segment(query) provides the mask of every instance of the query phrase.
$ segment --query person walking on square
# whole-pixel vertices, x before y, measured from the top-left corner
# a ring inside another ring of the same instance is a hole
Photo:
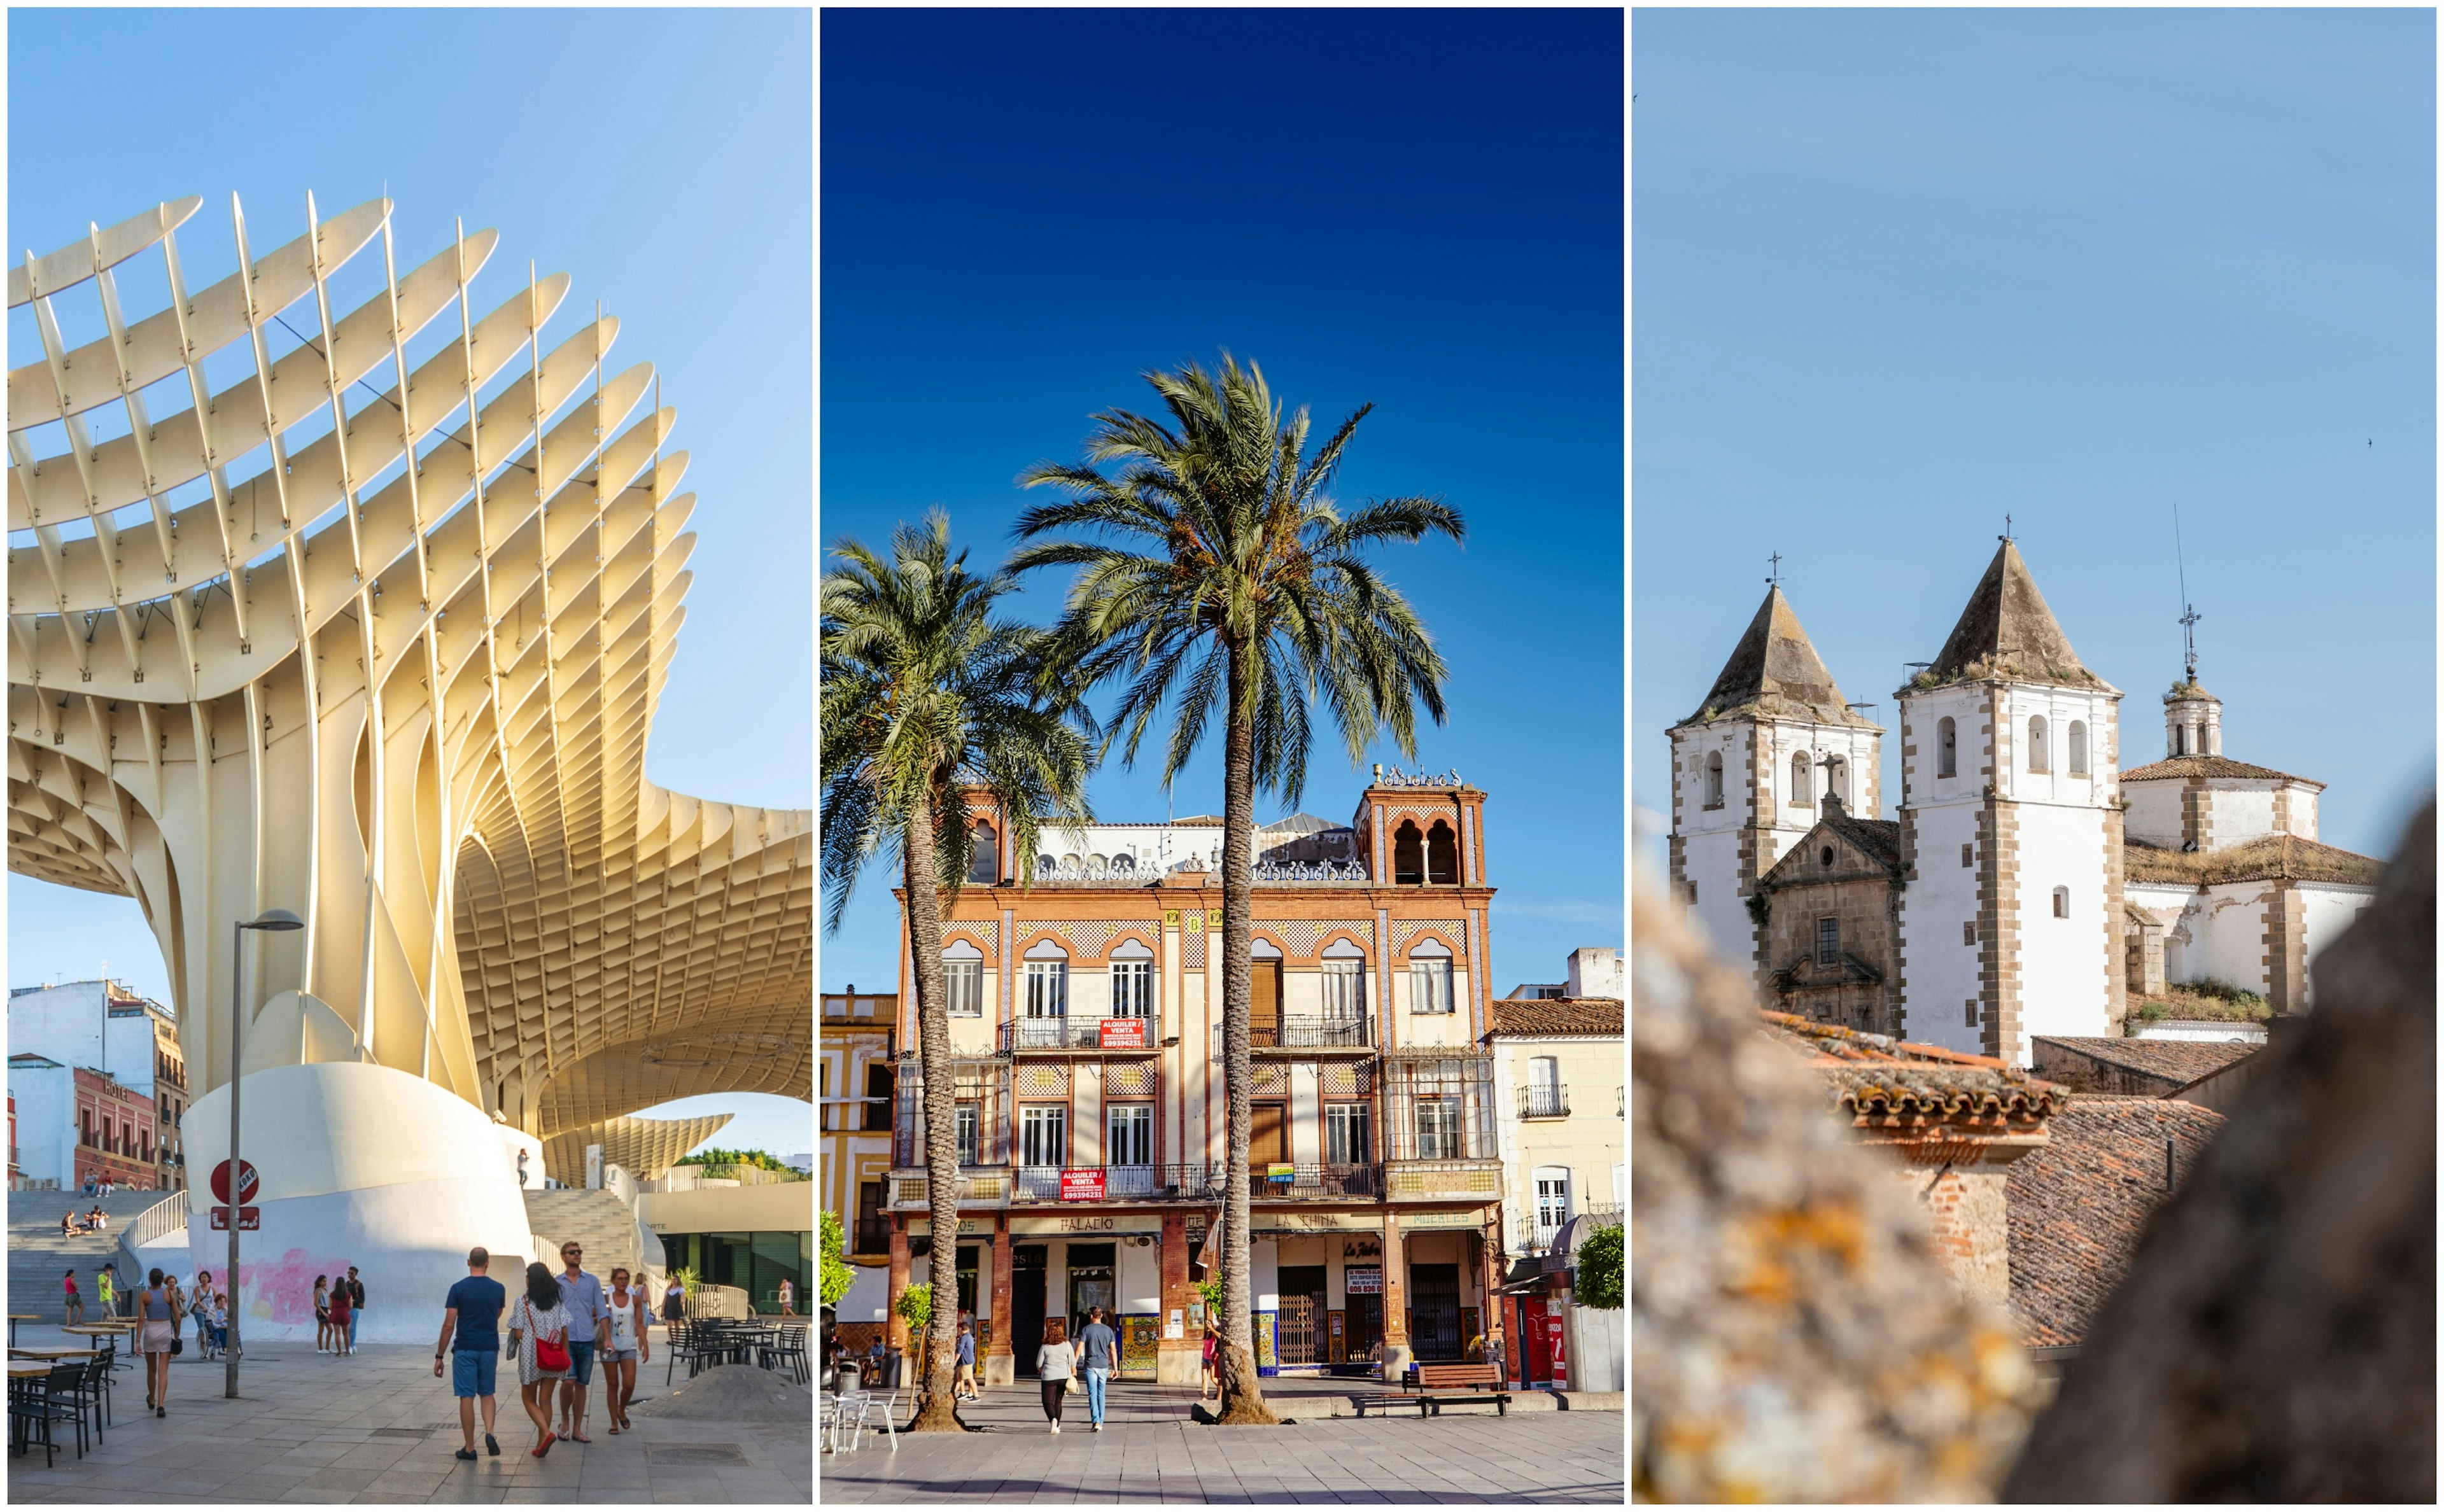
[[[1114,1330],[1103,1321],[1103,1311],[1101,1306],[1090,1306],[1087,1312],[1088,1322],[1078,1337],[1078,1351],[1086,1392],[1092,1431],[1102,1433],[1105,1411],[1107,1382],[1117,1364],[1118,1339]]]
[[[1216,1355],[1218,1336],[1214,1327],[1209,1320],[1204,1327],[1202,1350],[1200,1401],[1208,1399],[1209,1392],[1217,1399],[1219,1392],[1218,1369]]]
[[[612,1434],[634,1429],[627,1416],[627,1407],[634,1394],[639,1363],[650,1357],[649,1315],[642,1290],[631,1288],[631,1272],[625,1267],[614,1267],[607,1300],[609,1334],[601,1356],[606,1378],[606,1406]]]
[[[956,1344],[956,1374],[954,1392],[954,1397],[972,1401],[981,1399],[976,1381],[976,1343],[972,1320],[962,1318]]]
[[[105,1262],[97,1276],[97,1291],[102,1318],[108,1319],[117,1317],[117,1305],[115,1263]]]
[[[157,1268],[149,1272],[149,1285],[138,1298],[138,1315],[141,1322],[139,1347],[145,1359],[147,1392],[146,1404],[159,1417],[166,1417],[166,1396],[173,1348],[180,1334],[180,1323],[172,1290],[165,1282],[164,1273]]]
[[[567,1374],[569,1315],[559,1282],[541,1261],[528,1265],[525,1289],[511,1312],[511,1344],[518,1354],[522,1404],[540,1435],[530,1454],[542,1459],[558,1437],[552,1429],[551,1406],[556,1385]],[[546,1364],[538,1354],[547,1354],[553,1362]]]
[[[794,1312],[794,1287],[791,1280],[785,1277],[780,1282],[778,1287],[778,1300],[781,1315],[786,1318],[796,1316]]]
[[[75,1270],[71,1266],[65,1274],[65,1322],[70,1324],[82,1323],[83,1319],[83,1303],[75,1282]]]
[[[1075,1359],[1073,1349],[1065,1339],[1065,1328],[1063,1319],[1051,1318],[1045,1322],[1044,1343],[1039,1350],[1037,1365],[1041,1385],[1043,1410],[1050,1423],[1050,1433],[1061,1433],[1061,1420]]]
[[[350,1355],[353,1312],[351,1288],[344,1277],[331,1288],[329,1303],[329,1320],[334,1354],[344,1356]]]
[[[469,1275],[454,1283],[445,1298],[445,1313],[433,1367],[437,1379],[443,1373],[445,1358],[450,1364],[454,1394],[456,1398],[463,1443],[454,1459],[474,1462],[474,1426],[478,1401],[480,1405],[486,1452],[497,1457],[500,1451],[494,1431],[496,1417],[496,1369],[500,1347],[497,1322],[507,1302],[505,1287],[488,1277],[489,1252],[476,1245],[468,1254]]]
[[[319,1274],[314,1282],[313,1304],[317,1326],[317,1354],[328,1353],[330,1341],[328,1276]]]
[[[358,1267],[352,1265],[347,1268],[346,1281],[343,1283],[349,1293],[347,1345],[352,1353],[357,1337],[357,1327],[364,1306],[365,1288],[359,1275]]]
[[[570,1318],[567,1342],[571,1365],[560,1390],[560,1436],[580,1444],[591,1444],[584,1428],[588,1393],[599,1347],[609,1326],[609,1309],[602,1281],[582,1269],[583,1248],[572,1240],[562,1245],[561,1255],[565,1268],[557,1281]]]
[[[666,1324],[676,1324],[683,1320],[685,1291],[684,1282],[675,1275],[668,1280],[663,1300],[662,1316]]]

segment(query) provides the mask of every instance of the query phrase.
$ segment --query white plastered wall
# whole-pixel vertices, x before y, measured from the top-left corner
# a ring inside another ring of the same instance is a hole
[[[2375,888],[2302,882],[2299,891],[2305,915],[2305,947],[2309,968],[2306,1002],[2312,1005],[2315,998],[2314,970],[2318,955],[2355,920],[2361,912],[2373,904],[2376,894]]]
[[[1904,979],[1903,1033],[1909,1039],[1968,1053],[1983,1053],[1984,1029],[1968,1023],[1967,1004],[1981,997],[1981,946],[1964,941],[1963,925],[1976,922],[1984,841],[1979,835],[1990,738],[1985,728],[1985,690],[1978,687],[1948,687],[1901,696],[1903,793],[1915,844],[1916,873],[1900,894],[1900,938]],[[1957,760],[1953,776],[1938,776],[1937,723],[1946,716],[1954,720]],[[1971,867],[1958,863],[1962,844],[1974,846]]]

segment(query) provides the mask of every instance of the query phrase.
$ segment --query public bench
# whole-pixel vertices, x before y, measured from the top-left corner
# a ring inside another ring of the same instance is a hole
[[[1356,1400],[1359,1417],[1364,1417],[1366,1408],[1417,1405],[1421,1417],[1437,1414],[1445,1401],[1493,1401],[1499,1415],[1507,1417],[1509,1393],[1500,1367],[1491,1363],[1415,1365],[1401,1381],[1403,1394],[1361,1397]]]

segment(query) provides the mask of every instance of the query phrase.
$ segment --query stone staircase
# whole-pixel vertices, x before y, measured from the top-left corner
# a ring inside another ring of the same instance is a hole
[[[172,1194],[157,1191],[121,1192],[105,1199],[84,1198],[72,1191],[22,1191],[9,1193],[8,1293],[10,1311],[35,1314],[54,1325],[64,1318],[63,1273],[73,1265],[88,1320],[99,1316],[96,1277],[102,1264],[119,1259],[119,1238],[126,1221]],[[72,1208],[82,1215],[99,1203],[112,1222],[103,1233],[64,1238],[58,1228],[62,1213]],[[142,1278],[120,1276],[122,1293],[141,1284]]]
[[[524,1192],[531,1232],[549,1242],[550,1249],[532,1258],[559,1270],[559,1246],[573,1239],[584,1248],[583,1269],[607,1282],[614,1267],[626,1266],[639,1281],[648,1270],[658,1277],[664,1263],[657,1240],[648,1254],[645,1238],[632,1211],[620,1198],[607,1190],[528,1190]]]

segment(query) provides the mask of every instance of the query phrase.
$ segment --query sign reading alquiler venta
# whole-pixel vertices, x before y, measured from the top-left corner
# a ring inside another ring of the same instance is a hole
[[[1102,1167],[1087,1168],[1064,1168],[1061,1176],[1061,1201],[1102,1201],[1105,1195],[1105,1173]]]
[[[1147,1047],[1145,1020],[1141,1018],[1117,1017],[1104,1019],[1099,1025],[1099,1047],[1102,1049],[1142,1049]]]

